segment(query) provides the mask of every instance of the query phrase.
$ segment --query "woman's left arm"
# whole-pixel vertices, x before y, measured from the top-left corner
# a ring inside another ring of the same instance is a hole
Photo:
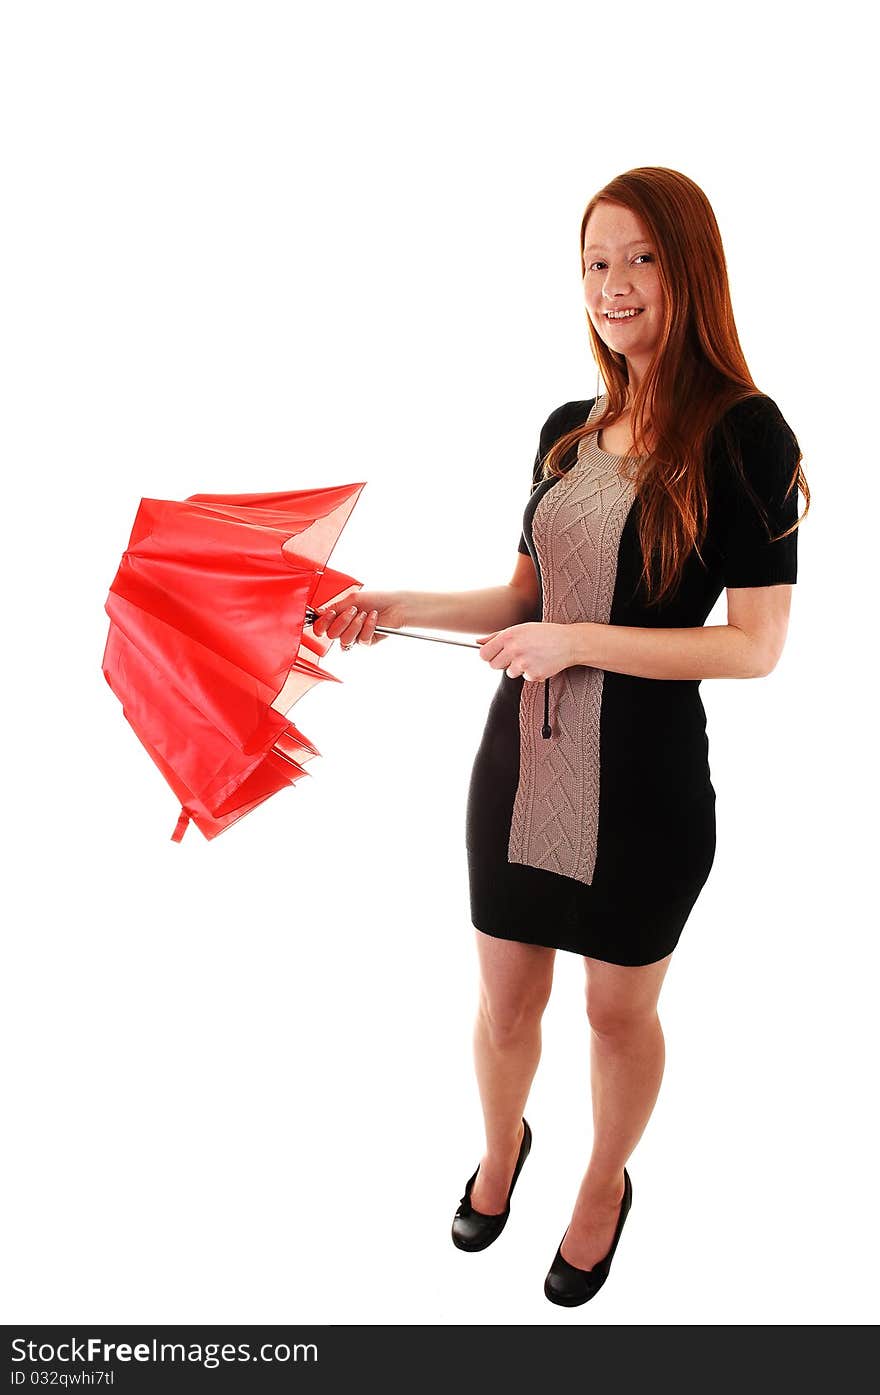
[[[787,583],[762,586],[727,588],[727,625],[659,629],[594,623],[578,623],[564,626],[571,639],[571,665],[583,665],[627,675],[656,679],[689,680],[709,678],[749,678],[766,676],[774,669],[783,649],[787,632],[793,586]]]

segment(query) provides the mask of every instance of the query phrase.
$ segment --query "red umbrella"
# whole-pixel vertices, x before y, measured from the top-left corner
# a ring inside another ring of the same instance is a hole
[[[226,495],[195,494],[182,502],[142,498],[128,544],[104,607],[111,620],[102,666],[106,680],[122,703],[126,718],[179,799],[182,810],[172,837],[180,842],[190,819],[211,839],[277,791],[306,775],[304,764],[320,752],[284,715],[317,681],[340,681],[317,665],[333,642],[304,630],[306,606],[327,605],[360,582],[325,565],[364,485],[360,484],[286,493]]]
[[[104,607],[111,621],[101,669],[122,704],[124,715],[179,800],[182,809],[171,839],[180,842],[191,819],[209,840],[275,793],[308,773],[303,766],[320,752],[285,714],[316,682],[340,680],[317,665],[334,641],[314,634],[310,627],[317,609],[335,602],[362,582],[325,566],[365,484],[278,493],[229,495],[196,494],[181,502],[142,498],[129,541]],[[406,633],[377,627],[379,633]]]

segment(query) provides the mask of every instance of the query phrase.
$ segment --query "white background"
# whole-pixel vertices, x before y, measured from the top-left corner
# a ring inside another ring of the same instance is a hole
[[[741,4],[717,20],[688,5],[161,3],[10,4],[4,8],[1,81],[6,698],[3,979],[4,1247],[4,1322],[747,1324],[864,1323],[875,1320],[877,1150],[872,1135],[877,969],[874,507],[878,233],[866,201],[875,82],[855,7]],[[535,1139],[503,1237],[479,1256],[456,1251],[448,1227],[484,1141],[470,1046],[478,979],[468,900],[463,817],[471,766],[499,676],[473,650],[399,640],[326,658],[341,683],[317,686],[290,714],[322,752],[303,778],[209,844],[194,826],[174,845],[177,801],[128,726],[102,675],[106,597],[141,498],[367,483],[331,561],[370,587],[457,591],[505,583],[512,574],[540,424],[557,404],[596,392],[577,262],[580,216],[590,196],[619,171],[654,163],[681,169],[706,190],[722,228],[740,337],[753,375],[797,432],[812,493],[786,651],[769,679],[703,682],[718,819],[717,861],[678,946],[660,1001],[668,1064],[657,1108],[630,1162],[635,1201],[609,1283],[593,1304],[569,1312],[546,1303],[542,1282],[568,1220],[591,1141],[582,959],[561,951],[528,1113]]]

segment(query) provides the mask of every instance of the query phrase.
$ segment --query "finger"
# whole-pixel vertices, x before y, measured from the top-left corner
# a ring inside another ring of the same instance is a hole
[[[314,635],[323,636],[327,627],[336,614],[335,610],[329,608],[319,612],[311,625]]]
[[[313,632],[322,636],[326,634],[330,627],[340,616],[344,614],[344,610],[338,605],[328,606],[319,611],[313,624]]]
[[[357,640],[358,644],[372,644],[372,633],[377,625],[378,611],[358,611],[358,619],[363,619],[363,623],[358,633]]]
[[[333,621],[335,617],[343,615],[347,611],[351,609],[357,610],[357,600],[358,594],[355,590],[351,590],[333,602],[320,607],[312,607],[316,610],[318,619],[313,624],[317,631],[318,620],[323,616],[328,618],[319,633],[323,633]]]
[[[344,641],[349,646],[358,641],[366,616],[366,612],[362,611],[355,611],[355,614],[349,618],[349,622],[346,626],[344,632]]]
[[[350,642],[349,630],[352,622],[356,618],[357,608],[353,606],[338,613],[336,617],[328,626],[326,632],[328,638],[335,640],[345,635],[345,643]]]

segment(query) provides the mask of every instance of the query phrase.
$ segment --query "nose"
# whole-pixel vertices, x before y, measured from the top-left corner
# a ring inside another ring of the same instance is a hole
[[[612,301],[616,296],[627,295],[631,292],[632,283],[624,270],[608,270],[602,289],[603,301]]]

